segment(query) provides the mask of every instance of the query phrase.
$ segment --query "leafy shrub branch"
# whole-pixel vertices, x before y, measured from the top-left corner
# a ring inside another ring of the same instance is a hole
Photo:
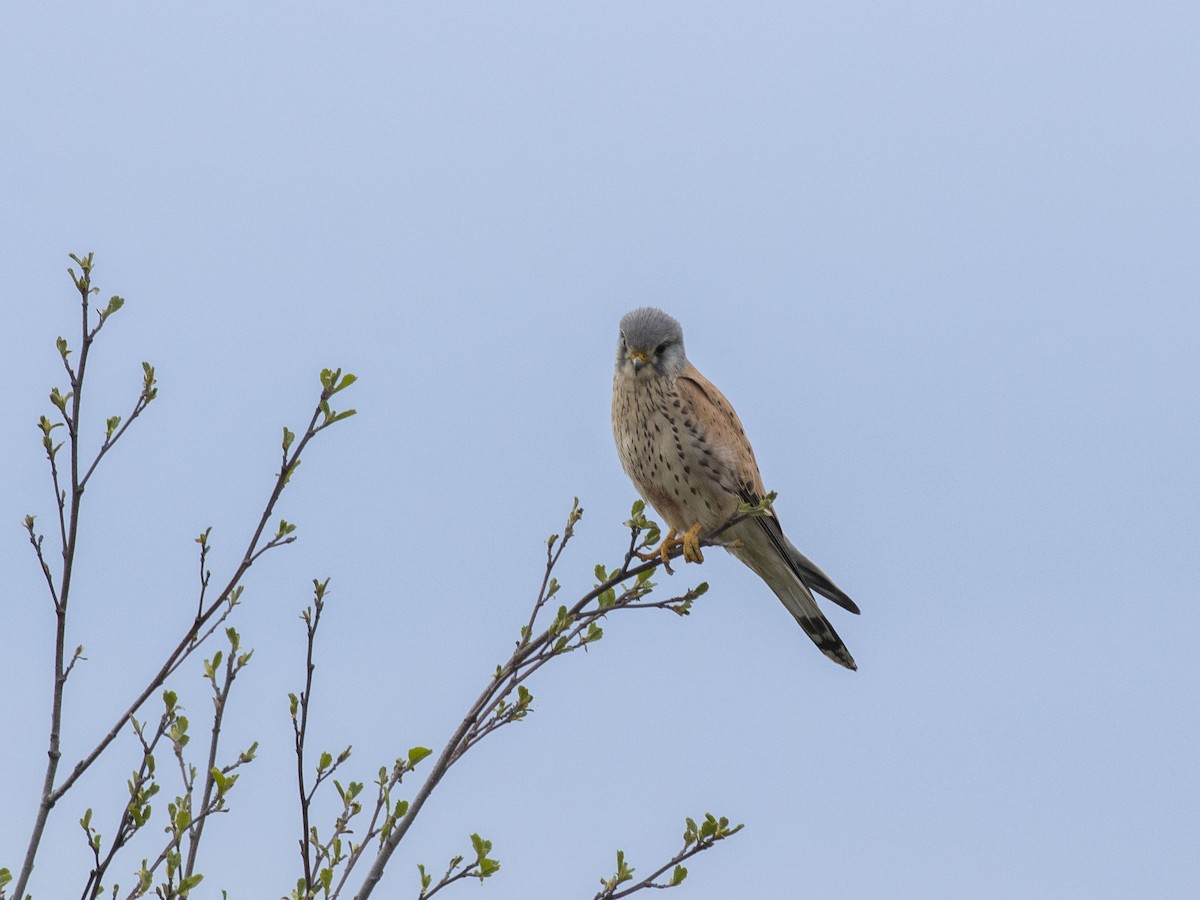
[[[29,898],[27,891],[51,811],[122,733],[132,733],[140,752],[127,783],[128,800],[104,835],[91,808],[78,821],[92,861],[80,898],[156,896],[165,900],[188,897],[204,877],[198,867],[200,845],[209,819],[225,812],[242,767],[255,760],[257,742],[231,756],[221,751],[222,723],[237,677],[254,655],[227,620],[242,601],[246,574],[263,554],[295,541],[296,526],[283,518],[272,531],[268,524],[311,439],[356,411],[332,409],[329,401],[356,381],[340,370],[322,370],[320,395],[306,427],[298,433],[283,428],[279,468],[250,541],[225,577],[212,582],[210,527],[197,536],[199,567],[194,612],[145,684],[106,732],[61,776],[64,694],[75,665],[86,661],[82,644],[68,652],[68,620],[84,490],[101,462],[158,395],[154,366],[142,363],[142,387],[128,415],[105,417],[102,435],[89,451],[81,429],[86,371],[94,340],[125,301],[115,295],[101,308],[93,305],[93,255],[71,256],[80,271],[68,269],[80,300],[80,332],[74,346],[61,336],[55,343],[66,373],[67,389],[52,388],[49,397],[54,417],[41,416],[38,425],[55,497],[56,519],[50,548],[31,514],[23,523],[47,587],[55,620],[55,661],[46,770],[25,856],[16,876],[0,868],[0,897]],[[440,751],[414,745],[377,770],[372,786],[342,777],[353,751],[309,753],[307,745],[315,682],[317,636],[329,595],[329,579],[313,581],[313,600],[301,615],[307,637],[303,688],[288,696],[295,761],[300,863],[292,900],[370,897],[425,804],[454,765],[488,736],[527,717],[534,708],[533,677],[559,659],[597,644],[614,618],[634,610],[659,609],[686,616],[708,585],[701,583],[665,598],[656,595],[655,572],[683,554],[680,545],[647,554],[661,536],[639,500],[625,524],[629,537],[623,555],[613,567],[594,566],[594,582],[571,602],[562,602],[558,566],[584,512],[576,498],[561,534],[549,536],[540,586],[507,658],[486,675],[482,689]],[[603,879],[596,900],[616,900],[644,890],[677,887],[688,875],[682,863],[742,829],[707,813],[699,823],[686,818],[683,848],[639,882],[619,850],[616,873]],[[168,681],[223,626],[227,645],[202,661],[214,711],[199,765],[191,757],[192,724]],[[169,759],[178,791],[166,806],[165,839],[154,856],[142,859],[124,893],[118,883],[106,884],[120,854],[152,819],[152,800],[162,789],[161,759]],[[451,856],[441,875],[419,864],[416,898],[428,900],[457,882],[492,878],[501,868],[490,841],[474,833],[468,850]],[[771,495],[758,505],[743,507],[729,524],[770,509]],[[148,720],[142,710],[155,694],[161,698],[161,711]],[[332,810],[332,822],[318,823],[317,805]]]
[[[247,572],[263,554],[294,541],[294,526],[283,520],[273,535],[267,536],[269,521],[310,440],[326,428],[355,411],[334,412],[328,403],[335,394],[353,384],[354,376],[326,369],[321,376],[322,390],[316,407],[299,440],[285,427],[280,469],[256,527],[240,559],[214,597],[209,592],[211,571],[206,568],[211,528],[200,535],[200,582],[195,615],[143,688],[88,752],[59,780],[64,694],[74,666],[84,658],[81,644],[67,657],[67,626],[84,491],[99,464],[158,395],[154,366],[144,362],[142,387],[130,414],[123,420],[118,416],[106,417],[100,445],[89,455],[81,430],[87,367],[95,340],[114,314],[123,309],[124,299],[115,295],[99,310],[91,304],[98,291],[93,285],[94,255],[70,256],[80,269],[67,269],[80,299],[80,329],[76,349],[62,336],[55,343],[66,374],[68,389],[52,388],[49,398],[59,421],[43,416],[38,421],[55,496],[58,553],[48,553],[34,515],[25,516],[24,526],[47,585],[55,617],[55,657],[46,766],[41,794],[25,856],[12,889],[16,897],[24,899],[51,810],[128,727],[137,733],[145,749],[163,736],[146,739],[134,717],[151,696],[161,691],[168,678],[210,637],[240,601]],[[131,812],[118,826],[114,849],[145,823]],[[196,860],[194,848],[183,868],[185,886],[168,889],[170,896],[186,896],[186,884]],[[92,888],[96,896],[100,890],[99,878],[111,862],[111,854],[95,863]],[[209,799],[221,792],[210,769],[204,790]],[[99,847],[100,837],[85,819],[89,846]],[[142,760],[149,771],[139,779],[146,791],[154,764]],[[143,811],[148,797],[134,797],[130,804]],[[0,870],[0,898],[4,894],[5,872],[11,881],[9,870]],[[66,427],[66,441],[55,443],[58,428]],[[193,821],[197,842],[204,817]],[[65,472],[59,462],[65,446],[67,459]],[[56,572],[51,560],[56,556],[63,560]],[[159,727],[180,727],[177,719]],[[220,708],[213,734],[219,733]],[[174,858],[163,857],[169,870]],[[180,819],[192,813],[175,811]]]

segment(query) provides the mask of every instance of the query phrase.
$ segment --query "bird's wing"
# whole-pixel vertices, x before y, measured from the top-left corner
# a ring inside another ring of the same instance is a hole
[[[766,493],[753,451],[739,418],[726,397],[690,363],[677,378],[677,388],[682,397],[690,403],[704,426],[706,440],[731,470],[739,491],[752,491],[761,496]]]
[[[738,416],[725,396],[690,363],[677,379],[679,393],[691,403],[697,415],[705,424],[706,438],[730,465],[737,484],[737,490],[742,501],[752,504],[760,503],[766,492],[751,446]],[[773,509],[769,514],[756,517],[755,522],[799,579],[811,589],[855,614],[861,613],[859,607],[828,575],[794,546],[786,536]]]

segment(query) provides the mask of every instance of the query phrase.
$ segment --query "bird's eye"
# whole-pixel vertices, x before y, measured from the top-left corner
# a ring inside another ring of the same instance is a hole
[[[657,346],[655,351],[656,355],[662,355],[668,347],[668,342],[663,342]]]

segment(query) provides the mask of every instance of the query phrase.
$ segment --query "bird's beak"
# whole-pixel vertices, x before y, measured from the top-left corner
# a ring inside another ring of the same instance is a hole
[[[635,374],[639,373],[642,367],[649,362],[649,358],[645,352],[638,350],[628,353],[628,358],[633,365]]]

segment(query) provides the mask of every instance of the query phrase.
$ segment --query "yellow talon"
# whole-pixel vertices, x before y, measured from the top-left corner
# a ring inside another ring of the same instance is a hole
[[[678,537],[675,529],[671,528],[666,536],[657,548],[646,553],[638,552],[634,552],[639,558],[645,561],[649,561],[657,557],[661,560],[661,563],[669,568],[669,555],[671,550],[682,543]]]
[[[636,552],[637,556],[643,560],[648,561],[659,558],[663,566],[670,572],[669,560],[671,551],[676,547],[683,546],[683,557],[685,562],[698,563],[703,562],[703,555],[699,547],[700,539],[701,523],[697,522],[685,533],[680,537],[675,529],[671,529],[657,548],[646,553]]]
[[[683,555],[685,562],[698,563],[702,563],[704,558],[699,546],[700,540],[701,522],[696,522],[683,536],[681,542],[683,549]]]

